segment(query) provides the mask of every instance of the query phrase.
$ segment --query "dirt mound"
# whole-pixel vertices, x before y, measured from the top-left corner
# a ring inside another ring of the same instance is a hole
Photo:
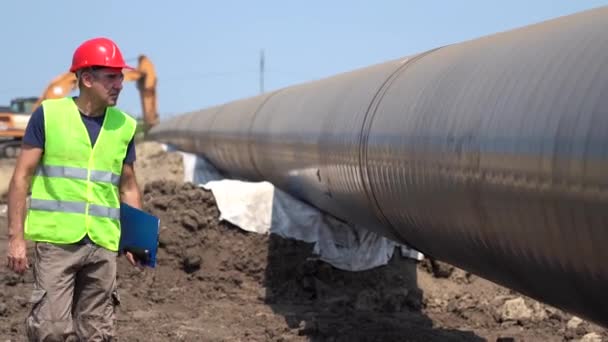
[[[181,154],[178,152],[168,152],[159,144],[155,142],[146,141],[136,144],[136,156],[137,160],[135,164],[135,169],[138,182],[142,189],[150,182],[160,180],[182,182],[184,177],[183,163]]]
[[[372,289],[383,294],[383,298],[369,298],[357,304],[361,310],[380,310],[399,311],[408,304],[419,310],[421,297],[414,299],[407,289],[409,284],[404,276],[397,275],[393,278],[385,271],[376,270],[365,273],[368,278],[363,278],[354,273],[338,271],[315,258],[312,253],[312,245],[271,235],[250,234],[227,222],[218,220],[219,212],[212,194],[191,184],[180,184],[173,182],[152,182],[145,190],[145,209],[160,218],[163,223],[160,236],[160,258],[163,263],[171,265],[200,280],[212,280],[216,278],[228,279],[231,285],[242,283],[245,276],[266,288],[265,301],[270,304],[276,300],[298,302],[330,298],[334,301],[348,301],[352,306],[361,291]],[[335,285],[340,285],[339,294],[344,298],[337,300],[333,295]],[[404,289],[398,293],[391,293],[391,288]],[[400,297],[401,303],[395,297]]]

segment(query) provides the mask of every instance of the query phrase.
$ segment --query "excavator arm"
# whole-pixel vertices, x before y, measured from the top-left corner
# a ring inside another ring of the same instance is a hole
[[[146,132],[152,127],[158,124],[159,118],[157,107],[157,97],[156,93],[157,79],[156,72],[153,64],[150,59],[143,55],[138,56],[138,66],[136,70],[129,70],[125,72],[125,81],[135,81],[140,95],[142,111]]]
[[[157,102],[156,91],[157,77],[154,65],[149,58],[142,54],[138,58],[138,67],[134,70],[124,70],[125,82],[134,81],[140,94],[143,118],[145,126],[145,131],[158,124],[159,120],[157,109]],[[77,89],[77,79],[74,73],[68,72],[58,76],[51,81],[40,97],[35,105],[35,109],[40,105],[43,100],[48,99],[61,98],[69,95],[73,90]]]

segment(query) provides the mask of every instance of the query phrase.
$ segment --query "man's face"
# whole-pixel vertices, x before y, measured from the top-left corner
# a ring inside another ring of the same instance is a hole
[[[90,71],[91,76],[89,82],[89,88],[92,94],[108,106],[112,106],[116,105],[120,93],[123,87],[124,76],[121,69],[113,68],[104,68]]]

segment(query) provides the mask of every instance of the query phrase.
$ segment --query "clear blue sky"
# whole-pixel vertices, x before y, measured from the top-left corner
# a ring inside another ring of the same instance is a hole
[[[559,0],[459,1],[392,1],[318,0],[298,1],[180,1],[108,0],[100,1],[64,0],[56,1],[20,0],[3,2],[1,40],[4,48],[1,66],[0,104],[8,104],[11,98],[19,96],[39,96],[50,80],[68,68],[74,48],[83,40],[97,36],[108,36],[118,43],[126,57],[134,59],[140,53],[148,55],[156,65],[159,79],[158,98],[161,118],[259,94],[259,51],[264,48],[266,65],[265,86],[266,91],[321,78],[434,48],[601,6],[608,5],[608,1]],[[126,83],[118,105],[135,116],[141,114],[138,94],[133,83]]]

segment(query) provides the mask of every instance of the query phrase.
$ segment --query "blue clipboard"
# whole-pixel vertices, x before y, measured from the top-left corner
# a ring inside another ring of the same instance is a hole
[[[119,252],[128,249],[146,250],[149,257],[148,262],[142,264],[154,268],[156,265],[156,257],[158,246],[158,240],[160,224],[159,218],[125,203],[121,203],[120,212],[121,232],[121,236],[119,244]]]

